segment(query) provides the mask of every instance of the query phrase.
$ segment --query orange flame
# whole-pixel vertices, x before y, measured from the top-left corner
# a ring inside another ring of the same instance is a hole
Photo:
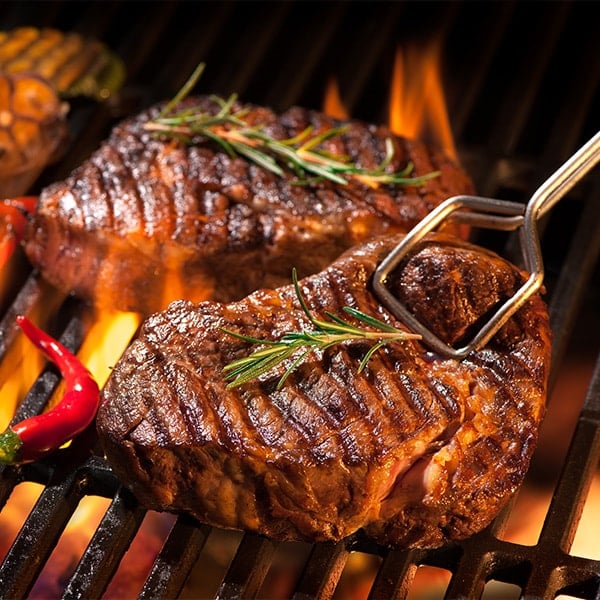
[[[441,74],[441,43],[437,40],[424,47],[414,45],[404,49],[399,46],[396,51],[394,65],[390,85],[389,114],[389,125],[391,130],[398,135],[431,143],[445,151],[452,158],[458,158],[448,112]],[[341,97],[337,80],[331,76],[327,83],[323,104],[323,112],[332,117],[342,119],[349,119],[349,113]]]
[[[15,321],[12,326],[16,332],[0,362],[0,396],[2,400],[0,404],[0,431],[4,430],[9,424],[19,403],[23,400],[39,374],[45,365],[46,359],[18,329]],[[27,312],[32,321],[46,330],[46,321],[60,303],[64,301],[65,296],[42,282],[40,286],[40,294],[38,298],[39,302],[34,302]],[[10,333],[7,337],[10,341]],[[7,273],[3,272],[3,276]]]
[[[348,111],[342,101],[340,95],[339,86],[335,78],[331,77],[328,81],[325,96],[323,107],[323,112],[331,117],[344,120],[349,118]]]
[[[98,311],[94,316],[92,325],[86,336],[83,344],[79,351],[78,356],[92,374],[100,387],[104,385],[116,361],[128,346],[140,323],[141,319],[140,315],[136,313],[112,311]]]
[[[428,140],[443,149],[449,156],[456,158],[457,154],[446,105],[441,76],[441,44],[437,40],[424,48],[413,46],[406,49],[397,48],[391,85],[389,109],[389,126],[396,134],[415,139]]]
[[[32,349],[30,341],[26,339],[24,335],[19,334],[4,356],[0,366],[0,395],[2,399],[0,406],[0,432],[8,426],[19,403],[23,399],[35,380],[44,365],[44,358],[42,354]]]

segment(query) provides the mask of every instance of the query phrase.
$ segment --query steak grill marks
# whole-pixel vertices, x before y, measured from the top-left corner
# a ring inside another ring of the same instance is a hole
[[[324,76],[337,71],[352,114],[374,122],[386,120],[381,101],[388,92],[389,71],[375,68],[387,45],[444,23],[444,54],[449,66],[448,99],[459,149],[481,195],[520,200],[597,130],[599,63],[588,59],[598,54],[598,22],[585,3],[426,4],[426,16],[416,3],[367,3],[366,12],[336,4],[327,15],[305,11],[301,4],[286,3],[264,43],[245,46],[253,23],[266,18],[255,3],[205,3],[204,35],[192,27],[187,34],[177,25],[183,20],[201,26],[184,5],[150,3],[139,22],[123,4],[43,2],[32,12],[28,3],[4,2],[0,13],[3,29],[25,23],[80,29],[109,40],[127,60],[132,81],[152,81],[153,87],[130,89],[126,100],[145,105],[162,98],[164,88],[176,89],[200,58],[205,58],[216,39],[225,40],[249,60],[237,70],[231,63],[207,71],[207,89],[239,92],[245,97],[283,110],[291,103],[319,106]],[[523,596],[544,598],[561,593],[589,599],[600,595],[600,562],[569,553],[600,454],[600,368],[595,368],[539,539],[531,545],[510,544],[496,537],[505,525],[507,513],[484,533],[461,544],[436,551],[384,552],[359,538],[307,548],[288,595],[320,599],[344,584],[342,570],[352,550],[381,558],[369,598],[404,597],[419,564],[444,568],[452,574],[446,597],[479,597],[487,580],[520,586]],[[60,459],[20,470],[2,469],[0,484],[0,506],[20,481],[37,481],[44,486],[40,499],[0,567],[0,583],[6,597],[26,596],[65,525],[65,520],[83,497],[101,495],[112,501],[64,592],[64,598],[99,597],[109,584],[121,558],[136,535],[145,514],[99,459],[86,459],[87,442],[83,440]],[[583,321],[590,343],[596,322],[589,318],[590,289],[594,298],[600,241],[600,184],[593,176],[549,221],[544,240],[554,336],[555,382],[563,356],[582,343],[577,331]],[[210,530],[179,517],[169,534],[140,593],[140,598],[177,597],[191,573],[204,569],[204,549]],[[271,541],[248,534],[242,538],[222,581],[213,588],[216,598],[257,595],[277,551]],[[75,140],[70,154],[44,176],[48,182],[60,179],[103,139],[106,124],[115,116],[105,108],[91,111],[84,107],[73,120]],[[13,301],[0,324],[0,349],[3,357],[12,342],[12,318],[45,300],[46,289],[34,278],[23,279],[23,286],[7,293]],[[86,328],[69,302],[61,313],[62,341],[75,350]],[[57,377],[44,372],[25,400],[21,413],[39,411],[46,403]],[[199,58],[188,52],[182,60],[181,37],[197,44]],[[299,24],[313,27],[311,36],[294,37]],[[349,45],[347,30],[355,32]],[[221,46],[211,56],[222,56]],[[365,14],[376,14],[371,23]],[[284,46],[272,51],[282,39]]]
[[[234,304],[178,302],[145,320],[139,336],[115,366],[106,385],[97,421],[103,448],[119,476],[150,509],[182,509],[211,524],[255,531],[277,539],[335,541],[363,527],[383,544],[436,546],[444,540],[443,528],[452,539],[464,537],[491,521],[525,472],[544,406],[550,347],[547,313],[539,297],[531,302],[481,354],[490,353],[498,364],[491,382],[487,368],[432,356],[409,340],[380,348],[358,378],[356,353],[343,346],[327,350],[328,359],[308,357],[279,390],[275,386],[287,365],[238,389],[228,390],[221,370],[232,358],[248,353],[248,344],[223,332],[223,327],[258,339],[304,329],[310,324],[293,298],[295,289],[290,285],[276,290],[262,290]],[[379,239],[347,251],[325,271],[299,281],[308,306],[319,315],[325,306],[340,314],[336,296],[351,297],[354,308],[390,320],[369,293],[368,283],[377,262],[398,242],[398,236]],[[417,264],[425,253],[434,262],[453,267],[446,270],[429,269],[430,277],[443,282],[466,262],[502,278],[509,265],[466,244],[449,244],[446,236],[412,258]],[[221,433],[212,437],[203,420],[191,423],[187,431],[177,410],[177,401],[186,404],[198,403],[200,412],[214,411]],[[460,409],[449,415],[429,388],[429,377],[452,389]],[[262,420],[254,421],[248,411],[249,401],[260,405],[269,429],[277,426],[283,434],[271,446],[263,443]],[[460,327],[463,315],[454,315],[452,307],[473,291],[456,292],[442,315],[451,328]],[[355,396],[373,412],[376,434],[356,411]],[[434,302],[419,308],[421,319],[439,314]],[[522,400],[517,407],[509,395],[495,392],[513,385]],[[456,432],[440,449],[438,441],[453,426]],[[330,369],[346,383],[342,386],[331,385]],[[514,365],[510,355],[515,351],[528,358]],[[326,410],[332,401],[337,404],[337,418]]]
[[[342,185],[326,180],[308,185],[299,184],[299,175],[289,168],[280,175],[228,153],[206,138],[189,147],[178,140],[152,134],[143,128],[160,111],[158,104],[117,125],[99,149],[67,178],[43,189],[26,235],[25,252],[46,279],[61,289],[105,307],[148,313],[165,307],[167,298],[234,300],[260,287],[278,285],[294,266],[302,276],[321,269],[344,249],[377,233],[405,231],[449,195],[472,192],[472,184],[460,167],[436,149],[395,137],[387,128],[344,121],[348,131],[326,141],[326,150],[334,155],[341,154],[360,167],[374,169],[384,160],[386,139],[396,147],[389,166],[396,173],[414,163],[414,176],[440,173],[419,187],[408,185],[387,185],[374,189],[353,179]],[[295,108],[281,115],[260,107],[245,105],[247,123],[263,123],[279,139],[293,138],[313,126],[317,135],[341,124],[317,111]],[[187,97],[177,109],[199,107],[211,115],[221,106],[209,97]],[[177,184],[179,175],[190,192],[183,215],[178,215]],[[214,196],[219,210],[209,212],[189,212],[203,207],[204,195]],[[83,272],[72,264],[83,258],[91,267]],[[172,290],[165,285],[174,281],[180,284]],[[208,160],[208,172],[198,176]],[[104,252],[102,262],[94,258]],[[118,298],[111,292],[118,287]]]

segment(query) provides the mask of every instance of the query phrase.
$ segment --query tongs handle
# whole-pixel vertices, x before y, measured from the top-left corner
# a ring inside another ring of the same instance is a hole
[[[436,352],[458,359],[463,358],[472,351],[482,348],[517,310],[543,285],[544,269],[536,221],[545,214],[600,161],[600,132],[598,132],[536,190],[526,205],[518,203],[474,196],[455,196],[443,202],[412,229],[375,270],[373,282],[374,291],[382,303],[414,332],[421,335],[424,343]],[[410,251],[431,231],[436,228],[445,220],[464,223],[474,226],[510,231],[521,228],[519,232],[525,268],[529,273],[529,277],[517,292],[498,309],[467,345],[456,349],[441,340],[427,328],[390,293],[385,284],[387,277]]]
[[[537,189],[527,204],[526,213],[530,213],[530,220],[537,220],[546,213],[580,181],[600,160],[600,132],[598,132]]]
[[[534,193],[526,205],[489,198],[473,196],[457,196],[449,199],[431,213],[445,214],[450,222],[459,222],[476,226],[509,231],[514,230],[523,225],[523,221],[528,221],[532,224],[550,211],[600,160],[600,132],[598,132],[545,181]],[[480,211],[476,212],[460,210],[458,204]],[[431,220],[439,223],[438,217],[434,215]]]

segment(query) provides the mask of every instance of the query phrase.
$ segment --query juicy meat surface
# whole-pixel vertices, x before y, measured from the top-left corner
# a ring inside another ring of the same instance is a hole
[[[262,289],[235,303],[177,301],[145,321],[138,336],[115,367],[104,389],[96,426],[108,460],[120,478],[145,506],[154,509],[189,513],[202,522],[221,527],[248,530],[282,540],[332,541],[361,530],[380,543],[395,547],[432,547],[471,535],[487,525],[515,492],[527,471],[544,411],[551,342],[547,308],[540,296],[534,296],[484,348],[459,361],[435,355],[416,340],[391,343],[376,351],[360,374],[357,366],[373,342],[342,343],[306,358],[278,390],[276,385],[289,362],[239,387],[228,388],[222,367],[248,354],[257,347],[223,331],[222,327],[260,339],[279,339],[284,333],[312,327],[299,306],[293,284],[276,289]],[[430,240],[390,277],[389,288],[446,342],[455,343],[499,302],[511,296],[524,279],[520,270],[492,253],[441,233]],[[384,236],[349,250],[324,270],[299,281],[310,311],[322,319],[326,310],[342,316],[345,304],[399,327],[403,326],[376,301],[369,284],[377,265],[402,236]]]
[[[347,155],[356,166],[373,169],[384,160],[386,139],[392,139],[395,154],[387,171],[399,172],[412,162],[414,177],[440,170],[440,175],[420,186],[383,185],[376,189],[353,180],[347,186],[326,181],[297,186],[297,175],[289,170],[282,177],[242,158],[231,158],[220,146],[205,139],[191,145],[158,136],[144,129],[146,122],[159,114],[160,104],[118,124],[93,155],[63,180],[44,188],[29,227],[24,249],[32,264],[57,288],[98,304],[146,313],[165,308],[169,301],[181,298],[197,301],[207,299],[236,300],[263,286],[274,287],[288,282],[293,265],[301,276],[321,270],[345,249],[381,233],[406,231],[441,201],[452,195],[473,192],[473,185],[461,167],[439,151],[418,142],[393,135],[387,128],[356,122],[342,123],[318,112],[295,107],[280,115],[265,108],[247,105],[247,122],[263,124],[274,139],[292,138],[310,126],[318,133],[343,124],[347,129],[327,142],[327,149],[337,155]],[[210,113],[221,107],[206,96],[186,99]]]

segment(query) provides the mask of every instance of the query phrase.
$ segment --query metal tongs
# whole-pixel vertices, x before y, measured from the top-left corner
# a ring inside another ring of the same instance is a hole
[[[506,322],[543,285],[544,269],[537,224],[538,220],[544,215],[600,161],[600,131],[594,137],[590,140],[538,188],[526,204],[476,196],[462,195],[451,197],[442,203],[415,226],[385,258],[376,269],[373,282],[375,293],[383,304],[412,331],[421,335],[424,343],[432,350],[446,356],[461,359],[471,352],[484,346]],[[419,242],[445,220],[477,227],[505,231],[513,231],[520,228],[519,239],[525,270],[529,273],[529,277],[517,292],[503,304],[479,330],[469,343],[458,349],[448,345],[421,323],[386,287],[386,279],[408,253],[413,251]]]

